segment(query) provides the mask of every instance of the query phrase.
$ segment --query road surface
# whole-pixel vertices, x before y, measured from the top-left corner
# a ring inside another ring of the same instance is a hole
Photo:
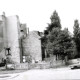
[[[64,79],[62,80],[71,79],[69,80],[74,79],[80,79],[80,69],[70,70],[72,69],[66,68],[62,68],[58,69],[50,69],[36,70],[37,69],[33,70],[29,70],[24,72],[12,74],[10,74],[11,76],[10,78],[8,73],[8,75],[6,74],[4,74],[4,78],[2,77],[0,77],[0,80],[56,80],[59,79],[57,80],[61,79],[60,80]]]

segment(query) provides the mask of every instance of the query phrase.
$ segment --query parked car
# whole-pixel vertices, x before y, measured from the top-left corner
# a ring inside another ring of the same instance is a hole
[[[72,69],[79,69],[80,67],[80,62],[77,63],[72,65],[70,65],[71,70]]]

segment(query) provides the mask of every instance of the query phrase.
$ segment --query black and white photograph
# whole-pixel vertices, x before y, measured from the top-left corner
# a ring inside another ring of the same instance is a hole
[[[0,0],[0,80],[80,80],[80,0]]]

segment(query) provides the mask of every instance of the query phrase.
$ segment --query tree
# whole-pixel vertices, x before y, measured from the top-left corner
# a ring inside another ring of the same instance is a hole
[[[51,19],[51,23],[47,25],[49,26],[45,29],[47,30],[44,30],[44,35],[41,39],[42,45],[42,55],[44,55],[46,51],[47,47],[46,49],[48,43],[49,43],[48,39],[49,41],[48,36],[50,31],[51,32],[53,28],[59,28],[60,29],[61,28],[60,19],[57,12],[55,11],[54,11],[50,19]],[[50,52],[49,51],[49,53],[50,53]]]
[[[76,53],[77,53],[77,57],[80,57],[80,28],[79,28],[79,23],[78,20],[76,20],[74,21],[74,26],[73,28],[74,30],[73,33],[74,33],[73,39],[74,38],[74,40],[76,44],[76,47],[77,47],[77,52]],[[78,53],[77,53],[78,52]]]
[[[50,31],[54,28],[58,28],[56,27],[61,28],[60,19],[57,12],[56,13],[56,9],[51,16],[50,18],[51,20],[51,24],[48,24],[47,30]]]
[[[64,60],[66,56],[67,57],[71,55],[72,54],[74,54],[75,46],[73,40],[72,42],[72,38],[69,34],[69,33],[68,29],[60,30],[59,28],[55,28],[49,33],[48,37],[48,41],[46,49],[47,49],[47,53],[49,54],[56,55],[56,61],[60,55],[61,56],[63,60],[64,57]]]
[[[74,29],[73,34],[74,32],[74,38],[78,37],[77,36],[78,31],[79,27],[79,23],[77,19],[76,21],[75,19],[73,29]]]
[[[60,18],[59,17],[57,12],[55,11],[54,11],[50,19],[51,19],[51,22],[48,26],[46,31],[45,29],[43,40],[43,44],[44,44],[47,55],[49,57],[52,55],[56,55],[56,60],[60,58],[59,57],[62,59],[65,59],[66,56],[67,58],[72,55],[73,56],[74,55],[75,47],[75,43],[72,39],[72,38],[69,34],[69,32],[67,28],[66,28],[63,30],[61,30]]]
[[[57,38],[60,32],[60,29],[59,28],[53,28],[52,31],[47,35],[47,46],[46,46],[47,53],[48,55],[52,55],[55,54],[57,56],[58,53],[58,50],[57,50],[59,47],[58,43],[60,42],[57,40]],[[57,44],[57,45],[56,44]],[[55,47],[54,47],[55,46]],[[56,46],[57,46],[57,47]]]
[[[60,31],[61,28],[60,19],[57,12],[55,11],[53,13],[50,18],[51,19],[51,23],[50,24],[49,23],[47,29],[45,32],[47,35],[45,35],[46,36],[46,39],[47,41],[46,41],[47,43],[46,43],[46,51],[47,51],[47,55],[50,56],[53,52],[54,49],[52,49],[53,48],[53,43],[57,43],[56,38],[58,35]],[[57,57],[57,54],[55,49],[55,53]],[[54,41],[54,42],[53,42]],[[57,48],[56,48],[57,49]]]
[[[44,31],[44,35],[45,36],[41,37],[41,42],[42,54],[42,59],[43,61],[45,57],[46,59],[46,54],[45,56],[46,52],[45,54],[46,50],[47,40],[47,33],[48,35],[47,31],[48,30]]]
[[[68,34],[70,34],[67,28],[65,28],[65,29],[61,31],[58,37],[59,41],[60,39],[59,45],[60,43],[60,51],[61,55],[64,55],[65,60],[66,60],[65,56],[66,57],[68,58],[66,59],[71,58],[71,56],[74,57],[75,53],[74,54],[76,47],[74,41],[73,41],[71,36]]]

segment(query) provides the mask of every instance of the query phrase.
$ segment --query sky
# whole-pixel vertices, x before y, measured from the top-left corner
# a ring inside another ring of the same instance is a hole
[[[80,0],[0,0],[0,14],[1,16],[4,11],[7,17],[8,16],[18,15],[21,23],[26,23],[29,28],[30,31],[35,30],[41,31],[45,30],[48,25],[46,24],[50,23],[50,17],[54,11],[55,10],[57,11],[60,18],[62,27],[63,29],[68,27],[69,30],[72,34],[73,30],[74,20],[77,19],[80,21]]]

